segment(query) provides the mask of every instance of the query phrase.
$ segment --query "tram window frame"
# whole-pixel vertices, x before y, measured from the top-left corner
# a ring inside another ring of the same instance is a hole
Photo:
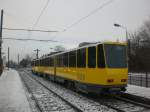
[[[96,68],[96,46],[90,46],[92,47],[88,47],[88,68]]]
[[[77,52],[77,67],[81,68],[85,68],[86,66],[86,48],[80,48],[82,49],[78,49]]]
[[[98,48],[97,53],[97,64],[98,68],[105,68],[106,66],[105,62],[105,58],[103,46],[105,45],[102,44],[100,44],[96,47]]]
[[[76,67],[76,50],[72,51],[70,51],[69,54],[69,67]]]

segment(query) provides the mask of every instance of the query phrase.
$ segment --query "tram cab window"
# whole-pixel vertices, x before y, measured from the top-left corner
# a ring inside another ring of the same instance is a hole
[[[127,66],[126,50],[126,46],[124,45],[118,45],[110,44],[106,44],[104,45],[106,58],[107,66],[110,68],[126,68]]]
[[[81,48],[83,49],[78,49],[77,52],[77,67],[86,67],[86,48]]]
[[[97,63],[99,68],[104,68],[105,66],[105,61],[104,54],[103,45],[101,43],[99,46],[98,44],[97,57]]]
[[[88,50],[88,67],[91,68],[95,68],[96,66],[96,47],[89,47]]]
[[[64,67],[68,67],[68,53],[64,53],[63,56],[63,63]]]
[[[70,51],[69,54],[69,67],[76,67],[76,51]]]

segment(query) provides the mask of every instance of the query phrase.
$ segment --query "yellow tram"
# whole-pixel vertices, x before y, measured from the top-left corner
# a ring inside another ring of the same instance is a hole
[[[32,61],[32,72],[40,74],[49,78],[54,81],[62,83],[72,87],[78,90],[86,92],[90,92],[99,93],[105,91],[124,91],[126,90],[128,74],[127,61],[126,47],[126,43],[112,42],[105,42],[101,43],[91,44],[85,46],[74,49],[68,51],[56,53],[48,56],[42,57],[38,59]]]

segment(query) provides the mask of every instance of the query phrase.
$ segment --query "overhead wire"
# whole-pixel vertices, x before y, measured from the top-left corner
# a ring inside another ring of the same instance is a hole
[[[32,28],[33,29],[38,23],[40,19],[48,5],[50,1],[51,0],[47,0],[47,1],[40,14],[34,24]]]
[[[97,12],[105,7],[113,2],[114,2],[114,0],[110,0],[106,2],[101,5],[95,9],[91,11],[91,12],[77,20],[77,21],[68,26],[62,30],[58,32],[56,32],[56,34],[52,37],[56,37],[57,35],[67,31],[69,29],[75,26],[81,22],[89,17]]]
[[[47,42],[59,42],[61,41],[49,40],[45,40],[39,39],[35,39],[31,38],[33,39],[29,38],[21,38],[23,39],[19,38],[12,38],[6,37],[2,39],[5,40],[12,40],[25,41],[34,41]]]
[[[78,24],[89,17],[97,12],[101,9],[102,9],[114,1],[115,0],[110,0],[101,5],[97,8],[93,10],[89,13],[78,20],[70,25],[61,31],[64,32]]]
[[[51,30],[41,30],[37,29],[39,30],[28,29],[18,28],[19,29],[15,28],[6,28],[6,27],[2,29],[7,30],[16,30],[25,31],[34,32],[32,31],[37,32],[59,32],[57,31],[52,30],[54,31]]]
[[[2,29],[9,30],[17,30],[28,31],[32,31],[47,32],[59,32],[57,33],[56,34],[67,31],[69,29],[75,26],[81,22],[97,12],[101,9],[113,2],[115,0],[110,0],[101,5],[97,8],[92,11],[86,15],[79,19],[75,22],[70,25],[61,31],[55,31],[41,30],[33,30],[33,28],[37,25],[41,17],[48,5],[50,1],[51,0],[47,0],[46,4],[45,5],[37,19],[32,28],[32,29],[18,29],[8,28],[4,28]],[[41,41],[45,42],[45,41],[49,42],[49,41],[54,42],[58,42],[60,41],[50,40],[43,40],[33,39],[29,38],[31,39],[27,38],[29,39],[25,38],[23,39],[15,38],[4,38],[2,39],[9,40],[13,40],[28,41]]]

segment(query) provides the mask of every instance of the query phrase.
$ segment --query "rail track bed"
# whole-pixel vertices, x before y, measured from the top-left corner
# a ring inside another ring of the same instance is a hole
[[[48,88],[52,90],[61,96],[69,102],[70,102],[74,105],[81,109],[83,111],[90,111],[88,112],[95,111],[108,111],[129,112],[149,112],[150,110],[150,105],[149,105],[146,103],[141,102],[137,100],[133,100],[130,95],[130,99],[128,94],[128,97],[122,97],[126,95],[104,95],[106,96],[101,95],[99,96],[93,95],[79,94],[75,92],[65,88],[64,87],[47,80],[43,79],[45,78],[38,77],[35,75],[34,75],[29,71],[23,71],[27,74],[39,82],[43,85],[44,85]],[[134,99],[137,98],[139,97],[134,97]]]
[[[30,94],[32,94],[32,98],[35,102],[37,108],[39,112],[53,112],[57,111],[64,112],[73,112],[80,111],[80,112],[82,111],[78,108],[74,106],[57,95],[50,91],[42,85],[40,84],[35,80],[34,80],[30,77],[26,75],[22,72],[20,72],[20,75],[22,79],[24,82],[24,83]]]
[[[98,102],[109,107],[119,111],[122,112],[150,112],[150,106],[146,104],[143,104],[139,102],[132,100],[131,100],[127,98],[125,98],[120,95],[114,95],[110,96],[112,95],[98,96],[93,96],[89,95],[91,96],[86,96],[90,99],[94,99],[93,100]]]
[[[37,107],[41,112],[58,111],[71,112],[75,111],[80,112],[116,112],[116,110],[106,107],[108,106],[102,105],[94,101],[80,95],[79,94],[67,89],[60,86],[44,79],[40,77],[38,77],[34,75],[30,72],[24,71],[19,71],[21,77],[28,87],[32,93],[34,97]],[[54,107],[54,111],[53,109]]]

